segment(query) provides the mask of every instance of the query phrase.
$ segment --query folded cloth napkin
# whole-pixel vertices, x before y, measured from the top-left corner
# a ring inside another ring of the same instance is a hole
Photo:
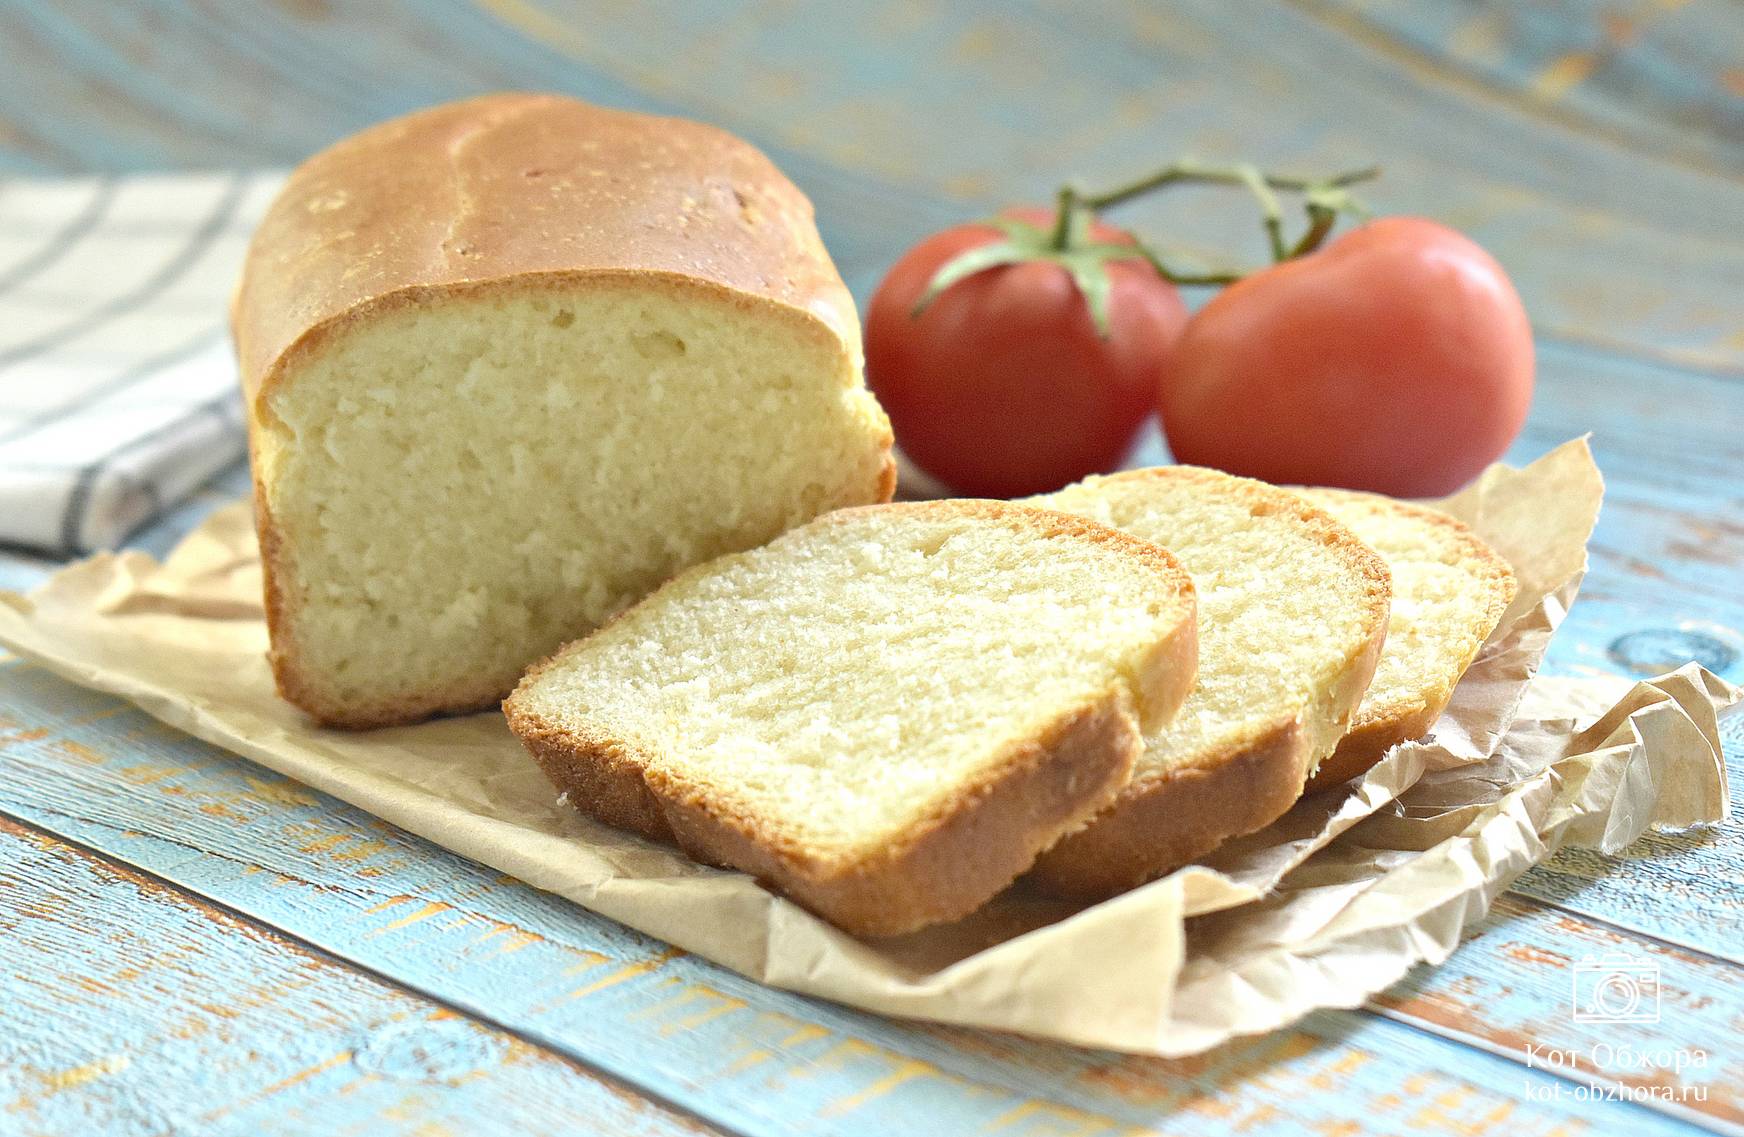
[[[281,175],[236,173],[67,180],[0,181],[0,543],[64,557],[114,545],[239,457],[245,449],[242,409],[227,328],[227,308],[250,233],[279,185]]]

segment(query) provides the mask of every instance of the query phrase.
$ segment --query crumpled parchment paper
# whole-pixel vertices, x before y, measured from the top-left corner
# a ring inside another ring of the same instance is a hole
[[[969,920],[894,940],[856,941],[737,873],[696,866],[674,850],[601,826],[566,809],[494,712],[360,734],[320,730],[275,695],[266,663],[257,551],[246,504],[220,510],[160,564],[138,552],[100,556],[64,569],[27,597],[0,592],[0,642],[74,682],[123,696],[167,723],[345,800],[447,847],[756,979],[880,1012],[995,1028],[1140,1053],[1179,1055],[1203,1051],[1236,1035],[1274,1029],[1316,1007],[1355,1005],[1421,961],[1440,961],[1514,876],[1568,842],[1620,849],[1651,826],[1686,827],[1725,818],[1725,772],[1715,715],[1741,692],[1693,665],[1624,691],[1564,680],[1535,689],[1531,677],[1577,590],[1603,487],[1584,441],[1571,442],[1521,471],[1498,466],[1446,504],[1513,563],[1521,592],[1428,738],[1398,747],[1354,786],[1308,798],[1268,830],[1230,843],[1204,863],[1082,911],[1014,887]]]

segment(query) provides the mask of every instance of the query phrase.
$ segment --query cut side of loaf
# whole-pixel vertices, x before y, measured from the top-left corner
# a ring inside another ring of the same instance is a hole
[[[1334,750],[1373,675],[1387,625],[1390,575],[1382,559],[1333,518],[1292,493],[1261,482],[1194,467],[1174,466],[1097,477],[1028,503],[1084,516],[1169,548],[1193,578],[1199,602],[1200,660],[1195,688],[1171,725],[1148,733],[1131,781],[1105,812],[1040,858],[1032,875],[1046,890],[1090,899],[1129,889],[1202,855],[1230,837],[1256,830],[1276,819],[1299,798],[1311,769]]]
[[[1344,738],[1308,781],[1308,791],[1330,788],[1368,771],[1392,745],[1424,735],[1447,704],[1456,685],[1512,601],[1518,585],[1507,562],[1459,521],[1434,509],[1368,493],[1320,488],[1296,491],[1346,525],[1388,563],[1394,583],[1387,638],[1374,677]]]
[[[600,820],[677,843],[698,860],[745,870],[851,933],[895,934],[967,915],[1014,879],[1046,848],[1109,802],[1127,780],[1144,731],[1168,722],[1191,687],[1195,652],[1193,585],[1167,551],[1077,518],[996,502],[952,501],[865,507],[834,512],[756,549],[688,570],[600,630],[530,671],[503,708],[512,728],[570,803]]]
[[[495,705],[530,663],[589,630],[687,565],[751,547],[835,507],[888,500],[895,482],[888,423],[862,382],[854,306],[818,239],[808,201],[753,147],[702,124],[610,111],[552,95],[500,95],[444,106],[377,126],[316,156],[294,173],[254,237],[233,317],[247,400],[274,674],[284,695],[327,724],[362,728]]]

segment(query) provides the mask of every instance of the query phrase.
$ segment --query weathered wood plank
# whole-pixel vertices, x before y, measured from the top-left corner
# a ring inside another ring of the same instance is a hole
[[[1592,566],[1571,616],[1553,641],[1545,666],[1553,673],[1618,673],[1640,678],[1695,657],[1736,683],[1744,678],[1744,564],[1744,438],[1744,384],[1551,340],[1539,344],[1539,384],[1525,432],[1508,454],[1515,463],[1534,458],[1569,437],[1591,431],[1595,457],[1607,481],[1606,499],[1591,547]]]
[[[1653,942],[1531,900],[1505,895],[1459,952],[1441,968],[1420,971],[1374,1000],[1374,1005],[1396,1017],[1496,1051],[1525,1056],[1528,1063],[1627,1087],[1630,1093],[1650,1095],[1686,1111],[1731,1124],[1744,1124],[1744,1049],[1737,1045],[1744,967],[1681,948]]]
[[[1628,345],[1694,364],[1744,370],[1744,342],[1727,298],[1744,284],[1738,217],[1744,188],[1724,171],[1652,161],[1523,102],[1489,93],[1287,5],[1253,10],[1220,3],[1071,5],[1042,0],[980,11],[969,5],[761,6],[750,1],[710,4],[707,17],[674,0],[618,7],[545,0],[237,8],[200,5],[42,5],[14,0],[0,7],[0,33],[31,78],[0,89],[0,117],[22,135],[47,139],[71,169],[286,163],[363,124],[426,102],[506,86],[560,89],[607,102],[707,117],[761,142],[814,195],[830,246],[858,295],[921,232],[1014,197],[1039,198],[1067,175],[1107,181],[1188,149],[1289,164],[1384,160],[1389,178],[1373,195],[1381,208],[1438,215],[1471,232],[1511,268],[1540,327],[1591,342]],[[1175,231],[1188,246],[1255,245],[1251,209],[1236,197],[1193,195],[1134,210],[1142,226]]]
[[[551,1052],[385,983],[45,834],[0,817],[0,932],[7,960],[0,991],[0,1132],[39,1134],[104,1134],[117,1137],[203,1132],[313,1133],[448,1132],[512,1134],[591,1132],[652,1135],[704,1132],[704,1126],[604,1081]]]
[[[1384,1134],[1441,1111],[1451,1132],[1474,1131],[1483,1118],[1508,1118],[1534,1132],[1574,1118],[1652,1132],[1682,1132],[1679,1121],[1652,1110],[1558,1100],[1571,1084],[1554,1072],[1527,1069],[1517,1055],[1485,1055],[1407,1025],[1354,1013],[1323,1014],[1274,1037],[1245,1041],[1199,1059],[1173,1063],[1124,1058],[982,1033],[902,1024],[764,988],[444,852],[356,811],[169,730],[115,700],[68,685],[27,664],[1,670],[0,807],[178,881],[180,885],[539,1042],[565,1050],[720,1124],[751,1133],[801,1127],[820,1134],[1003,1127],[1024,1131],[1115,1131],[1134,1127],[1292,1133],[1312,1125]]]
[[[1429,60],[1509,93],[1540,114],[1561,111],[1557,120],[1613,138],[1646,155],[1740,171],[1744,156],[1737,143],[1744,130],[1744,29],[1732,4],[1710,0],[1687,3],[1610,3],[1603,0],[1562,0],[1535,4],[1389,3],[1378,0],[1323,0],[1312,7],[1342,18],[1338,24],[1366,37],[1385,37]]]

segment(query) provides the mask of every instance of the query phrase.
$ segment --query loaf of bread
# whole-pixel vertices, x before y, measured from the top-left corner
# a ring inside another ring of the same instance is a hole
[[[1459,521],[1437,510],[1377,495],[1336,489],[1299,490],[1309,501],[1333,515],[1386,560],[1392,573],[1393,595],[1387,635],[1374,678],[1335,752],[1320,765],[1308,782],[1307,791],[1330,788],[1368,771],[1394,744],[1423,736],[1449,702],[1454,688],[1512,601],[1518,584],[1507,562]]]
[[[505,705],[508,722],[571,804],[603,821],[677,843],[698,860],[747,870],[852,933],[892,934],[967,915],[1012,880],[1044,849],[1108,803],[1126,781],[1145,729],[1158,730],[1172,717],[1192,683],[1195,651],[1193,585],[1164,550],[1078,518],[1000,503],[952,501],[846,509],[794,530],[761,548],[690,569],[601,629],[532,670]]]
[[[1098,897],[1133,887],[1210,851],[1224,840],[1270,824],[1299,799],[1309,773],[1334,750],[1371,680],[1387,629],[1390,586],[1386,563],[1346,527],[1288,490],[1206,469],[1178,465],[1096,477],[1030,503],[1082,515],[1169,548],[1194,579],[1199,604],[1200,660],[1195,688],[1173,723],[1149,734],[1130,783],[1101,815],[1040,858],[1032,875],[1049,890],[1079,897]]]
[[[325,723],[359,728],[493,706],[528,666],[691,564],[755,545],[834,507],[888,500],[894,483],[888,423],[862,382],[855,307],[820,242],[808,201],[752,146],[707,125],[603,109],[551,95],[503,94],[440,107],[376,126],[313,157],[293,174],[254,236],[232,316],[248,410],[273,668],[282,694]]]

